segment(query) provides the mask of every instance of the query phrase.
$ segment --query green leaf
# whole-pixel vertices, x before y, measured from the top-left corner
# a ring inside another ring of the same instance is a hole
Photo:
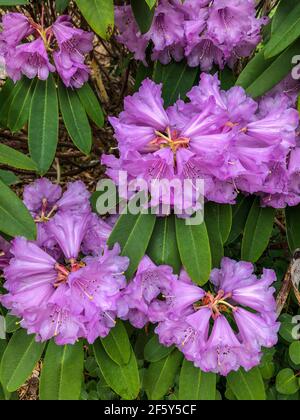
[[[77,147],[81,151],[85,154],[89,154],[91,150],[92,142],[92,134],[87,115],[83,106],[78,96],[75,91],[67,88],[60,81],[58,90],[59,94],[60,107],[63,119],[68,132],[73,142]]]
[[[199,69],[190,67],[188,65],[185,61],[179,62],[173,62],[167,65],[162,65],[158,60],[155,65],[153,76],[153,80],[157,83],[163,83],[163,94],[164,102],[165,106],[173,105],[180,97],[183,101],[186,97],[186,95],[191,89],[198,78],[199,73]]]
[[[0,163],[9,166],[20,169],[34,171],[36,170],[36,166],[34,162],[29,157],[18,151],[10,147],[3,144],[0,144]]]
[[[300,341],[296,341],[292,343],[289,348],[289,355],[292,362],[296,365],[300,365]]]
[[[56,0],[55,3],[57,12],[61,14],[65,11],[69,4],[69,0]]]
[[[293,57],[299,54],[299,49],[300,41],[297,41],[277,57],[266,60],[264,56],[264,50],[261,50],[247,65],[240,75],[236,83],[244,88],[248,94],[254,98],[261,96],[273,88],[277,84],[290,72],[294,65],[292,62]]]
[[[5,318],[6,333],[13,333],[18,330],[20,329],[20,319],[12,315],[8,314],[7,314]]]
[[[153,73],[153,66],[151,65],[150,64],[147,68],[141,61],[138,65],[137,71],[135,79],[134,92],[138,91],[141,86],[142,82],[147,78],[151,78]]]
[[[280,327],[279,334],[282,339],[287,342],[290,343],[294,342],[295,340],[293,332],[295,327],[295,325],[293,322],[293,318],[291,315],[287,314],[282,314],[279,319],[280,323]]]
[[[79,342],[74,345],[70,345],[60,346],[56,345],[54,341],[51,341],[48,346],[46,353],[41,376],[40,385],[40,400],[78,400],[80,396],[82,384],[83,376],[84,354],[83,349],[83,343]]]
[[[248,216],[243,237],[242,244],[242,260],[249,261],[255,263],[261,256],[267,247],[271,236],[274,222],[275,213],[275,209],[271,208],[264,208],[260,207],[260,199],[256,198],[252,206]]]
[[[81,89],[77,89],[76,91],[79,97],[81,102],[84,107],[86,112],[92,121],[99,127],[103,127],[104,123],[104,115],[101,106],[97,97],[88,82]]]
[[[8,186],[17,184],[17,183],[21,182],[20,180],[13,172],[0,169],[0,179],[4,184]]]
[[[181,262],[176,239],[175,220],[174,214],[168,217],[157,218],[154,230],[150,242],[147,252],[147,254],[152,260],[156,265],[169,265],[173,267],[175,273],[179,273],[181,266]]]
[[[24,5],[28,4],[28,0],[0,0],[0,6],[9,6]]]
[[[31,80],[25,77],[23,77],[18,83],[11,100],[8,112],[8,126],[12,132],[16,132],[21,130],[28,120],[29,114],[30,105],[33,91],[36,81],[35,79]]]
[[[165,358],[174,350],[174,346],[170,347],[167,347],[160,344],[157,335],[153,335],[153,337],[149,340],[145,346],[144,351],[144,356],[146,361],[151,362],[157,362]]]
[[[281,0],[272,19],[271,24],[271,30],[272,34],[276,33],[276,32],[280,27],[280,26],[286,19],[290,13],[293,8],[295,7],[298,2],[298,0]]]
[[[300,7],[299,3],[292,5],[290,1],[288,4],[281,4],[277,10],[277,12],[280,16],[281,21],[279,24],[279,18],[275,20],[276,30],[272,30],[272,35],[270,40],[265,48],[265,54],[266,58],[270,58],[275,56],[279,54],[296,40],[300,35]],[[286,12],[289,8],[289,13]]]
[[[169,354],[166,358],[154,363],[151,363],[149,367],[145,373],[144,380],[144,386],[149,400],[157,400],[161,399],[168,393],[169,389],[174,383],[175,376],[179,369],[183,356],[178,350],[174,350],[171,354]]]
[[[184,359],[180,374],[179,385],[179,400],[216,400],[216,374],[212,373],[206,373],[197,368],[190,362]]]
[[[155,9],[152,10],[146,2],[145,0],[131,0],[131,5],[134,16],[141,32],[143,34],[147,33],[150,29],[151,27],[154,15]]]
[[[231,390],[234,394],[238,400],[266,400],[266,396],[264,384],[259,368],[255,368],[246,373],[243,369],[239,369],[239,371],[230,373],[227,377],[227,382]]]
[[[126,211],[119,218],[114,228],[108,241],[108,245],[111,247],[116,243],[120,244],[122,251],[122,256],[127,256],[130,260],[130,264],[126,274],[128,279],[132,278],[141,260],[145,254],[147,248],[154,228],[156,219],[155,215],[149,214],[141,214],[133,215],[129,213],[126,215]]]
[[[17,89],[17,85],[15,85],[11,79],[7,79],[7,80],[1,90],[0,95],[0,125],[5,128],[7,128],[8,124],[8,113],[12,99],[14,94]]]
[[[50,74],[48,79],[45,81],[38,80],[32,97],[29,116],[29,148],[30,154],[37,166],[40,174],[45,174],[50,167],[54,159],[58,141],[58,127],[59,123],[57,94],[54,80],[52,75]]]
[[[212,263],[213,267],[218,267],[220,264],[220,262],[224,255],[224,244],[228,238],[231,229],[232,219],[231,206],[227,205],[222,205],[210,202],[205,205],[205,222],[207,229],[209,238],[210,246],[212,257]]]
[[[276,386],[277,392],[278,392],[285,395],[290,395],[294,394],[299,390],[299,386],[298,379],[295,374],[293,370],[289,368],[288,368],[281,370],[278,374],[276,378]]]
[[[287,236],[289,247],[293,254],[296,249],[300,248],[300,232],[299,225],[300,209],[300,205],[296,206],[290,207],[285,208],[286,224],[287,232]]]
[[[237,199],[237,203],[232,208],[232,225],[230,234],[227,241],[227,245],[235,241],[244,230],[248,216],[254,200],[252,196],[247,197],[241,194]]]
[[[105,338],[101,340],[103,346],[105,350],[108,355],[116,364],[121,365],[128,364],[131,356],[131,351],[132,351],[127,332],[124,326],[122,321],[118,320],[115,327],[111,329],[109,335]]]
[[[114,27],[114,5],[113,0],[75,0],[82,14],[89,24],[94,31],[104,39],[108,40],[113,33]]]
[[[31,374],[36,364],[40,359],[44,349],[44,344],[35,342],[35,335],[27,335],[26,331],[22,329],[15,333],[9,342],[1,361],[0,372],[0,380],[5,389],[9,392],[13,392],[23,385]]]
[[[120,366],[112,361],[105,351],[100,341],[97,341],[93,346],[95,357],[101,372],[106,382],[113,390],[113,391],[126,400],[133,400],[137,398],[140,390],[140,378],[136,358],[132,349],[131,352],[131,356],[128,364]]]
[[[33,219],[25,206],[21,200],[0,180],[0,231],[12,237],[19,236],[24,236],[31,240],[36,240],[36,226]]]
[[[176,234],[178,247],[183,265],[193,282],[202,286],[207,283],[211,270],[211,254],[208,234],[205,223],[198,225],[191,226],[187,225],[185,219],[176,218]]]

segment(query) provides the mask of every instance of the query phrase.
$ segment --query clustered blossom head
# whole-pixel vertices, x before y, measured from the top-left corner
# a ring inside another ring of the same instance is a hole
[[[236,262],[227,258],[222,259],[221,269],[214,269],[211,274],[211,281],[215,289],[215,293],[207,292],[192,283],[186,272],[182,271],[178,279],[172,272],[172,268],[166,266],[156,267],[149,258],[145,257],[141,263],[136,277],[122,293],[122,297],[119,301],[118,314],[122,319],[129,319],[134,326],[140,328],[148,322],[159,323],[155,330],[161,343],[166,346],[174,345],[184,353],[185,357],[206,372],[214,372],[226,376],[229,372],[238,370],[242,366],[246,371],[259,364],[262,356],[262,347],[273,347],[277,342],[277,335],[280,326],[276,321],[276,304],[273,295],[275,289],[270,286],[276,279],[275,273],[271,270],[264,270],[262,277],[258,279],[253,272],[253,264],[245,262]]]
[[[63,194],[60,187],[42,178],[24,189],[24,201],[37,223],[38,237],[36,241],[30,241],[21,237],[14,238],[10,250],[10,261],[4,260],[4,286],[8,293],[2,296],[0,302],[21,320],[21,326],[34,335],[39,342],[54,338],[58,345],[75,343],[79,338],[85,338],[91,343],[98,337],[105,337],[115,324],[117,305],[121,290],[126,286],[125,272],[129,263],[128,258],[120,256],[120,247],[116,244],[112,250],[107,249],[106,242],[112,227],[92,213],[89,202],[90,195],[82,182],[69,183],[67,190]]]
[[[298,113],[282,95],[274,94],[276,96],[255,101],[246,94],[243,88],[236,86],[227,91],[222,91],[217,75],[213,76],[203,73],[199,85],[194,87],[188,94],[189,102],[179,100],[172,106],[165,109],[163,105],[162,87],[146,78],[139,91],[132,96],[125,98],[124,110],[118,118],[110,118],[118,144],[120,155],[118,159],[111,155],[102,157],[102,163],[108,166],[107,174],[118,184],[120,171],[126,171],[130,180],[141,179],[146,182],[149,191],[155,191],[153,184],[159,186],[152,198],[153,204],[169,202],[172,206],[185,210],[184,204],[176,193],[166,196],[161,192],[158,180],[180,181],[183,191],[186,183],[194,190],[192,195],[196,200],[201,193],[197,188],[197,180],[204,180],[204,195],[207,200],[216,202],[233,204],[238,193],[255,194],[261,196],[263,205],[283,207],[287,204],[294,205],[300,203],[299,152],[296,139],[299,120]],[[282,172],[286,175],[288,182],[282,177]],[[282,200],[277,200],[278,194]]]
[[[93,46],[93,34],[74,27],[69,16],[60,16],[52,26],[45,28],[43,23],[40,25],[34,22],[31,18],[19,13],[8,13],[3,16],[2,21],[2,31],[0,35],[0,55],[4,58],[7,74],[14,82],[18,81],[24,75],[31,79],[37,77],[41,80],[46,80],[50,73],[57,71],[63,82],[67,87],[76,88],[80,88],[89,79],[89,69],[85,62],[85,54],[92,50]],[[51,53],[51,59],[48,57]]]
[[[248,57],[261,39],[260,33],[262,26],[268,22],[267,18],[256,19],[255,0],[184,0],[159,0],[154,15],[152,26],[147,33],[142,34],[139,29],[130,6],[120,6],[115,8],[116,25],[120,33],[117,39],[127,47],[135,55],[135,59],[143,61],[147,66],[146,53],[149,43],[153,45],[151,59],[154,61],[158,60],[164,64],[168,64],[173,57],[177,62],[186,57],[189,65],[193,67],[201,66],[202,71],[209,71],[215,64],[223,69],[226,63],[232,67],[240,57]]]

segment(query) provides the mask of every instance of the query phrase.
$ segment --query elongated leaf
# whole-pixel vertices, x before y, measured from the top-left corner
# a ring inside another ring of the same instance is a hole
[[[178,248],[183,265],[189,275],[194,282],[200,285],[204,285],[208,281],[211,270],[211,253],[208,235],[205,223],[193,226],[186,225],[185,220],[183,219],[176,218],[176,233]]]
[[[100,341],[98,341],[93,345],[95,357],[101,372],[108,385],[119,395],[124,399],[129,400],[135,400],[140,390],[140,381],[138,368],[136,358],[133,351],[131,351],[131,356],[128,364],[120,366],[112,361],[105,351]]]
[[[20,330],[14,334],[7,347],[1,361],[0,372],[0,379],[2,384],[8,392],[16,391],[19,387],[23,385],[32,372],[36,364],[39,360],[44,349],[44,344],[36,343],[34,334],[29,336],[25,330]]]
[[[162,65],[158,60],[155,64],[153,76],[153,80],[157,83],[163,83],[163,94],[164,102],[166,106],[173,105],[180,97],[183,101],[186,97],[186,95],[190,90],[198,78],[199,70],[198,68],[192,68],[188,66],[186,62],[183,61],[179,63],[175,62],[167,65]]]
[[[298,0],[281,0],[272,19],[271,26],[272,35],[273,34],[275,34],[282,24],[286,19],[290,13],[298,3]]]
[[[60,108],[65,125],[72,140],[79,150],[86,154],[89,154],[91,149],[92,143],[92,135],[91,130],[87,116],[84,108],[76,92],[72,90],[67,88],[60,81],[58,90],[59,94]]]
[[[40,400],[79,400],[83,377],[83,366],[84,360],[83,343],[79,342],[74,345],[59,346],[54,343],[54,341],[51,341],[47,349],[40,382]]]
[[[255,98],[260,96],[272,89],[279,82],[290,72],[294,65],[292,62],[293,57],[299,54],[299,49],[300,41],[298,40],[276,58],[266,59],[264,57],[264,50],[261,50],[249,63],[242,72],[237,80],[236,84],[244,87],[249,95]]]
[[[87,82],[82,88],[76,91],[85,110],[92,121],[99,127],[103,127],[104,123],[104,115],[98,99],[93,91],[91,87]]]
[[[174,350],[174,346],[170,347],[167,347],[160,344],[157,336],[153,334],[153,336],[147,343],[144,349],[144,355],[145,359],[149,362],[157,362],[165,358]]]
[[[133,13],[140,30],[142,34],[146,33],[150,30],[152,23],[154,15],[154,9],[152,10],[146,2],[145,0],[131,0],[131,5]]]
[[[136,215],[128,214],[121,215],[116,224],[108,241],[108,245],[112,246],[116,243],[120,244],[122,251],[122,255],[130,258],[130,265],[126,274],[128,279],[132,278],[141,260],[145,254],[147,248],[154,228],[156,219],[154,215],[148,214],[140,214]]]
[[[8,126],[8,113],[10,106],[11,101],[12,101],[14,95],[18,88],[18,83],[16,86],[11,79],[7,79],[7,80],[1,90],[0,95],[0,125],[5,128],[9,127]]]
[[[108,40],[112,34],[114,29],[114,7],[113,0],[75,0],[82,14],[89,24],[94,31],[104,39]]]
[[[276,30],[273,30],[271,38],[265,48],[265,54],[266,58],[270,58],[275,56],[282,52],[286,48],[294,42],[300,35],[300,3],[292,5],[291,2],[283,6],[283,1],[276,12],[280,14],[282,20],[281,20],[280,24],[276,18],[275,20]],[[287,13],[287,7],[289,7],[289,13]]]
[[[232,219],[231,207],[228,205],[221,205],[214,203],[210,202],[205,205],[205,221],[208,233],[209,239],[212,258],[212,263],[213,267],[218,267],[220,264],[220,262],[224,255],[224,245],[229,235],[231,229]]]
[[[275,209],[271,208],[264,208],[260,207],[260,202],[259,198],[256,198],[252,206],[248,216],[244,232],[242,244],[242,259],[248,261],[255,263],[261,256],[267,247],[271,236],[274,221],[275,213]]]
[[[178,350],[174,350],[171,354],[169,354],[166,358],[154,363],[151,363],[145,374],[144,379],[144,386],[149,400],[158,400],[162,398],[167,394],[170,387],[174,384],[174,380],[175,376],[179,369],[183,356]]]
[[[109,334],[105,339],[101,339],[102,344],[106,352],[111,359],[116,363],[121,366],[121,365],[128,364],[131,356],[131,351],[132,351],[127,332],[122,322],[123,321],[118,320],[116,326],[112,328]]]
[[[22,129],[26,122],[28,121],[30,105],[33,91],[36,81],[35,79],[31,80],[25,77],[19,81],[19,87],[12,99],[10,103],[8,114],[8,126],[12,132],[16,132]]]
[[[0,231],[12,237],[19,236],[24,236],[31,240],[35,240],[36,236],[36,227],[34,221],[31,216],[29,212],[21,200],[0,180]]]
[[[179,400],[216,400],[216,374],[203,372],[198,368],[194,367],[193,363],[190,362],[184,359],[180,375],[179,386]]]
[[[168,217],[157,218],[154,230],[150,242],[147,253],[154,263],[158,265],[169,265],[173,267],[175,273],[179,273],[181,266],[181,262],[176,239],[175,220],[174,214]]]
[[[266,396],[264,384],[259,368],[255,368],[250,371],[246,372],[242,369],[238,370],[240,371],[230,373],[227,378],[227,382],[230,388],[238,400],[265,400]]]
[[[292,207],[287,207],[285,211],[286,220],[287,236],[289,247],[293,254],[296,249],[300,248],[300,232],[299,225],[300,209],[300,205]]]
[[[289,348],[289,354],[290,358],[295,365],[300,365],[300,341],[296,341],[292,343]],[[300,383],[299,384],[300,386]]]
[[[247,218],[254,201],[253,197],[247,197],[241,194],[237,199],[237,204],[232,207],[232,226],[230,234],[227,241],[227,244],[230,244],[236,240],[243,231],[246,224]]]
[[[0,144],[0,163],[17,168],[27,170],[36,170],[36,166],[34,162],[29,157],[18,151],[10,147],[3,144]]]
[[[33,95],[30,108],[29,121],[29,146],[30,154],[37,166],[40,174],[45,174],[50,167],[54,159],[58,141],[58,103],[55,83],[52,75],[49,75],[49,78],[45,81],[38,80]]]

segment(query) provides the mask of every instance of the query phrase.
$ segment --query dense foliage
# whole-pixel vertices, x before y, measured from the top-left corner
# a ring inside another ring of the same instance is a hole
[[[29,398],[24,390],[38,377],[34,399],[49,400],[300,400],[300,272],[299,263],[300,233],[300,157],[299,118],[300,4],[295,0],[132,0],[125,1],[101,0],[0,0],[2,19],[0,54],[3,71],[0,99],[0,400]],[[188,204],[175,194],[152,188],[162,178],[184,188],[188,179],[190,187]],[[113,197],[95,187],[104,174],[118,191]],[[122,81],[107,94],[103,81],[108,79],[106,72]],[[75,162],[75,169],[60,164],[60,158],[69,154],[84,160]],[[125,172],[132,187],[126,202],[120,174]],[[189,223],[203,206],[203,223]],[[104,64],[106,51],[112,51],[112,62]],[[201,203],[197,181],[204,180]],[[114,104],[113,91],[117,90],[119,102]],[[131,210],[144,199],[138,213]],[[99,203],[108,202],[104,213]],[[61,141],[68,152],[61,153]]]

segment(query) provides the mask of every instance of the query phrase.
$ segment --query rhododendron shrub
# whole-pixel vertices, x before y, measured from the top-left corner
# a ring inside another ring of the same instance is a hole
[[[153,401],[153,411],[169,410],[180,410],[182,400],[300,400],[300,297],[299,284],[300,214],[299,67],[300,33],[299,29],[300,7],[297,2],[240,0],[133,0],[13,1],[1,2],[0,55],[0,399],[81,400],[114,400],[106,408],[104,414],[123,414],[119,400],[134,400],[142,410],[144,401]]]

